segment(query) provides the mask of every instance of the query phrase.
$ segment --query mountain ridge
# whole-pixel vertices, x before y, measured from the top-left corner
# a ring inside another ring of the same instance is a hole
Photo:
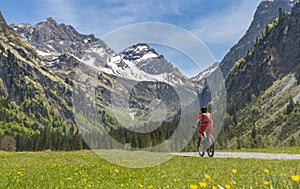
[[[86,62],[90,61],[92,56],[95,61],[91,61],[92,66],[96,61],[97,65],[96,66],[102,65],[103,66],[109,57],[114,54],[113,50],[108,47],[103,41],[97,38],[93,35],[87,35],[79,34],[72,26],[63,24],[58,24],[51,16],[45,20],[33,26],[29,24],[11,24],[10,26],[18,33],[22,36],[31,44],[36,47],[38,51],[41,56],[49,55],[56,56],[61,54],[70,53],[77,57],[77,58]]]
[[[89,35],[84,35],[79,33],[71,26],[63,24],[58,24],[53,18],[49,17],[44,21],[33,26],[26,24],[11,24],[10,26],[18,33],[22,36],[35,47],[44,60],[49,65],[53,64],[56,61],[58,61],[58,56],[66,53],[70,53],[79,60],[100,70],[100,71],[120,77],[137,81],[148,80],[164,82],[174,85],[181,85],[185,83],[191,83],[191,81],[185,76],[167,60],[163,56],[158,54],[146,44],[140,43],[127,48],[118,54],[117,54],[111,49],[100,39],[95,37],[93,34]],[[135,48],[141,48],[140,52]],[[74,47],[70,46],[75,43]],[[52,31],[51,36],[49,31]]]

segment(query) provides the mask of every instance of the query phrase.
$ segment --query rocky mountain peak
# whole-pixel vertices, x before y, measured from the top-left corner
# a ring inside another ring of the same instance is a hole
[[[3,25],[7,25],[7,24],[0,10],[0,25],[2,26]]]
[[[87,35],[81,34],[75,30],[72,26],[64,24],[58,24],[51,16],[44,21],[39,23],[34,26],[23,24],[16,24],[10,25],[17,33],[23,37],[30,43],[35,46],[41,56],[58,56],[67,53],[69,53],[73,55],[77,58],[90,65],[99,66],[105,65],[110,56],[115,53],[101,40],[97,38],[93,35]]]
[[[58,31],[60,30],[60,26],[52,17],[48,17],[47,19],[35,25],[34,27],[44,32],[46,32],[48,29],[48,32]]]
[[[53,24],[57,24],[57,22],[51,17],[47,17],[49,18],[45,18],[47,19],[43,22],[48,22]]]
[[[165,73],[170,73],[175,70],[175,69],[171,63],[162,56],[164,55],[159,55],[154,49],[150,48],[148,44],[142,43],[138,43],[138,44],[131,46],[124,50],[121,54],[122,59],[125,60],[133,62],[136,66],[139,69],[147,73],[157,75]]]
[[[158,57],[158,55],[154,49],[150,48],[147,44],[143,43],[139,43],[139,44],[134,45],[124,50],[121,54],[123,59],[130,60],[134,61],[140,59],[144,57],[145,58],[153,58]]]
[[[3,16],[2,15],[1,10],[0,12],[0,31],[3,32],[5,31],[5,28],[7,28],[7,24]]]

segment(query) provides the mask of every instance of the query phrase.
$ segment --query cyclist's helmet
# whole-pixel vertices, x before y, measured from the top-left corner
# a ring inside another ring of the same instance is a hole
[[[207,113],[208,112],[208,108],[206,107],[201,107],[201,112],[203,113]]]

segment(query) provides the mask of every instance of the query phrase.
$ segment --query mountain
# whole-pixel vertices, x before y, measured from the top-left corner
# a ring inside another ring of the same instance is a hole
[[[63,24],[58,24],[53,18],[49,17],[44,21],[37,24],[33,26],[29,24],[14,24],[10,25],[19,35],[23,37],[31,44],[36,47],[38,53],[42,56],[46,58],[46,62],[62,54],[69,53],[73,55],[82,61],[90,65],[103,66],[114,52],[101,40],[97,38],[93,35],[87,35],[79,34],[72,26]]]
[[[172,64],[165,59],[164,59],[163,55],[158,55],[155,50],[150,48],[147,44],[138,44],[130,47],[124,50],[121,54],[122,59],[124,60],[133,61],[138,69],[139,69],[149,74],[153,74],[157,75],[165,73],[170,73],[175,70]]]
[[[110,73],[119,77],[133,80],[138,81],[155,81],[164,82],[173,85],[184,85],[188,83],[192,84],[193,83],[176,68],[168,61],[161,55],[157,54],[157,52],[146,44],[141,43],[129,47],[117,55],[112,57],[110,61],[106,63],[105,68],[98,67],[100,70],[107,73]]]
[[[28,150],[33,151],[49,149],[56,150],[78,150],[84,148],[90,148],[82,141],[83,134],[89,134],[87,129],[92,129],[94,133],[103,132],[104,126],[108,129],[113,126],[116,127],[118,121],[109,112],[102,111],[110,105],[110,94],[113,86],[123,92],[125,87],[120,84],[110,75],[100,72],[92,66],[83,63],[73,55],[69,53],[59,54],[54,54],[41,56],[40,52],[9,27],[0,12],[0,120],[0,142],[4,136],[12,137],[16,145],[9,149],[19,151]],[[50,55],[53,58],[51,62],[45,62]],[[0,148],[10,145],[1,142]],[[100,134],[97,139],[93,138],[98,141],[103,140]],[[101,121],[101,123],[95,121],[95,117]],[[79,131],[80,126],[84,128]]]
[[[225,76],[233,66],[236,61],[243,57],[247,55],[247,52],[251,50],[256,41],[256,39],[263,31],[266,25],[272,23],[274,19],[279,17],[284,11],[290,12],[292,8],[296,1],[294,0],[263,0],[258,6],[254,16],[253,20],[250,25],[244,36],[239,40],[237,44],[233,46],[220,63],[220,67],[224,76]]]
[[[296,2],[284,0],[275,0],[273,1],[262,1],[255,12],[254,18],[249,28],[246,33],[224,58],[219,65],[226,81],[227,101],[227,114],[225,115],[221,134],[218,137],[218,144],[223,148],[259,147],[292,145],[299,144],[300,140],[298,135],[299,131],[299,115],[295,112],[297,108],[287,114],[285,113],[288,106],[297,106],[299,100],[298,95],[299,91],[297,83],[298,77],[298,64],[299,60],[297,56],[299,47],[297,47],[298,36],[294,25],[294,31],[291,30],[291,26],[287,26],[290,21],[298,18],[295,14],[297,7],[291,17],[289,13]],[[200,84],[204,84],[204,88],[199,95],[201,102],[208,103],[211,101],[209,86],[206,84],[211,78],[215,68],[211,67],[192,79]],[[289,32],[290,41],[285,41],[286,37]],[[269,34],[277,30],[277,34]],[[290,130],[286,129],[291,126]]]
[[[180,73],[178,69],[174,68],[172,64],[166,60],[163,56],[158,54],[146,44],[137,44],[132,46],[117,54],[104,43],[101,39],[97,38],[93,35],[84,35],[77,32],[72,26],[63,24],[58,24],[53,18],[49,17],[44,21],[33,26],[29,24],[11,24],[10,26],[21,36],[36,48],[39,55],[43,57],[44,61],[50,66],[57,61],[59,56],[68,53],[84,63],[95,67],[100,70],[108,74],[114,75],[118,77],[139,81],[158,81],[168,83],[172,85],[190,83],[189,79],[187,77]]]
[[[270,145],[280,146],[289,145],[296,145],[300,140],[299,136],[300,130],[300,116],[299,112],[300,108],[300,88],[299,84],[300,78],[300,50],[299,46],[300,42],[300,30],[299,26],[300,10],[300,3],[296,3],[291,13],[284,13],[271,24],[268,24],[251,51],[243,58],[237,61],[226,77],[226,84],[228,100],[228,113],[224,127],[224,133],[230,133],[228,137],[231,145],[251,147],[264,147]]]
[[[264,91],[274,83],[277,80],[282,78],[290,73],[294,73],[299,82],[299,57],[300,59],[299,52],[300,52],[299,43],[300,36],[298,24],[298,11],[299,3],[294,8],[292,14],[287,13],[283,16],[276,20],[271,24],[268,25],[260,40],[255,44],[253,49],[248,54],[248,55],[236,62],[233,68],[232,68],[227,76],[226,82],[228,95],[231,99],[228,101],[238,101],[242,100],[246,102],[253,93],[257,97],[261,91]]]
[[[284,11],[290,12],[292,8],[296,1],[294,0],[263,0],[259,5],[256,10],[252,21],[248,29],[244,35],[230,50],[225,56],[218,66],[219,66],[223,74],[224,78],[225,78],[227,74],[237,61],[247,55],[248,51],[250,51],[253,46],[256,42],[257,39],[261,34],[265,28],[266,25],[272,23],[274,19],[279,17]],[[214,70],[213,68],[218,65],[214,63],[214,66],[200,73],[196,76],[191,79],[200,84],[204,83],[205,78],[209,78],[209,77]]]
[[[12,29],[7,25],[1,13],[0,14],[0,91],[0,138],[4,135],[9,135],[15,138],[18,149],[30,149],[34,147],[41,150],[42,143],[45,144],[45,141],[40,139],[42,136],[49,137],[49,130],[51,129],[57,138],[63,138],[63,135],[72,135],[75,126],[72,108],[72,87],[59,77],[51,70],[46,65],[32,46],[21,37]],[[26,144],[31,140],[31,145]],[[65,141],[72,138],[64,138]]]
[[[219,68],[219,63],[217,62],[215,63],[211,66],[194,77],[191,78],[192,81],[199,84],[199,85],[204,86],[205,84],[205,79],[208,79],[212,74],[214,72]]]

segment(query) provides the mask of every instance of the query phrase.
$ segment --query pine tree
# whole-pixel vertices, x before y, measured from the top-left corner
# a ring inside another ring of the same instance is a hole
[[[158,131],[159,138],[158,139],[158,143],[162,143],[166,140],[164,132],[162,128],[160,127]]]
[[[131,142],[131,147],[134,148],[138,148],[139,147],[138,142],[137,134],[135,132],[131,134],[131,140],[130,144]]]
[[[73,135],[74,141],[74,142],[73,146],[74,144],[73,149],[76,150],[82,150],[83,148],[83,141],[82,137],[79,132],[79,130],[76,130],[76,132],[74,136]]]
[[[286,112],[287,115],[291,113],[294,109],[295,108],[295,104],[292,96],[290,96],[289,100],[289,104],[287,105]]]
[[[15,141],[14,137],[7,135],[5,135],[1,140],[0,149],[6,151],[16,151],[16,139]]]

